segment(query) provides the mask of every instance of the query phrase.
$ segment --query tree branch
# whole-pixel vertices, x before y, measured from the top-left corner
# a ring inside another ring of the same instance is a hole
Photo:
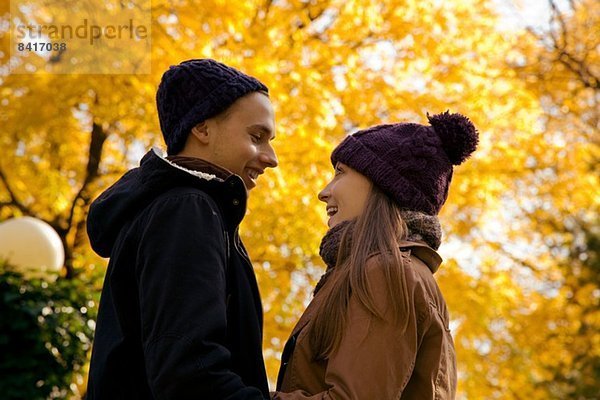
[[[32,210],[19,200],[14,191],[11,187],[5,174],[0,166],[0,180],[5,187],[11,201],[0,203],[0,204],[6,206],[11,206],[16,208],[20,210],[24,214],[29,216],[38,217]]]
[[[581,61],[577,59],[571,54],[564,50],[560,50],[556,48],[559,52],[557,59],[562,64],[573,73],[578,76],[581,83],[587,88],[596,89],[600,89],[600,77],[595,76],[585,64]]]
[[[72,230],[75,211],[81,201],[83,201],[83,207],[87,206],[90,201],[88,190],[89,185],[99,176],[99,167],[102,156],[103,146],[108,136],[106,132],[99,123],[93,122],[92,127],[90,145],[88,152],[88,160],[84,180],[79,190],[72,201],[66,223],[60,224],[58,220],[55,220],[53,225],[61,238],[65,252],[65,259],[66,279],[73,278],[75,272],[73,267],[72,260],[73,255],[72,250],[73,246],[68,243],[67,237]]]
[[[536,274],[540,274],[541,272],[540,268],[532,263],[528,261],[515,256],[512,252],[504,248],[503,244],[499,242],[490,242],[488,243],[494,245],[495,250],[499,251],[503,255],[508,258],[515,263],[527,268]]]
[[[66,229],[70,230],[73,221],[75,209],[79,200],[89,201],[88,195],[86,192],[88,187],[99,175],[99,165],[102,157],[103,145],[108,136],[108,135],[100,125],[94,122],[92,126],[91,139],[88,155],[88,162],[86,168],[86,174],[81,187],[72,202],[67,220]]]
[[[560,27],[560,31],[561,37],[563,42],[561,48],[564,49],[568,46],[567,37],[567,33],[566,24],[563,17],[562,13],[557,6],[554,0],[549,0],[549,4],[552,11],[552,17],[551,15],[552,20],[558,20]],[[553,39],[556,47],[558,43],[556,37],[552,33],[552,29],[550,29],[551,35]]]
[[[569,70],[578,77],[581,83],[587,88],[596,89],[600,89],[600,77],[595,75],[585,63],[567,50],[569,34],[567,26],[563,14],[558,7],[555,0],[549,0],[549,4],[552,11],[552,20],[557,21],[560,27],[560,36],[562,44],[550,28],[550,35],[552,39],[552,44],[557,53],[557,61],[565,66]],[[570,1],[571,8],[574,12],[576,6],[574,2]]]

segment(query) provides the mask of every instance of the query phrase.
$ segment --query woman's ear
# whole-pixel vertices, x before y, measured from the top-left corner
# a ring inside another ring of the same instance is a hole
[[[208,126],[206,121],[203,121],[192,128],[191,133],[195,137],[202,143],[204,144],[208,144],[209,142],[209,133]]]

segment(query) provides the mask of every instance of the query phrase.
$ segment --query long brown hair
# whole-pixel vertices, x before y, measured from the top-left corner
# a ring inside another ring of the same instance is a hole
[[[314,351],[314,360],[326,359],[337,350],[347,323],[347,309],[351,294],[371,313],[376,317],[383,318],[380,310],[375,306],[373,296],[367,282],[366,262],[370,257],[377,255],[380,259],[391,298],[391,308],[395,321],[402,332],[406,329],[410,309],[408,292],[399,241],[406,238],[407,228],[400,214],[400,209],[392,199],[375,186],[372,186],[364,212],[356,220],[351,234],[347,227],[342,237],[338,252],[337,263],[330,277],[332,287],[326,293],[308,334],[310,343]]]

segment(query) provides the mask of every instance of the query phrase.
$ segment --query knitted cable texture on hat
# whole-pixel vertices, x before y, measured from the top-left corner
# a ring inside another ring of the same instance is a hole
[[[211,59],[192,59],[170,67],[163,75],[156,96],[157,108],[161,130],[167,146],[168,155],[174,155],[182,150],[192,128],[199,123],[224,111],[238,99],[252,92],[259,91],[268,92],[268,88],[257,79],[241,72],[236,69]]]
[[[331,160],[334,166],[338,162],[344,163],[367,177],[376,185],[395,200],[403,210],[419,211],[429,215],[437,215],[447,198],[453,171],[453,165],[459,165],[471,155],[478,143],[478,133],[469,119],[462,115],[446,112],[428,117],[430,126],[413,123],[403,123],[379,125],[355,133],[345,138],[332,153]]]

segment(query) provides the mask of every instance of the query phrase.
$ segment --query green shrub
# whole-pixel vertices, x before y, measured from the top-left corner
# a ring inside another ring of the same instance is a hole
[[[28,279],[0,264],[0,398],[5,399],[32,399],[65,398],[74,391],[70,386],[75,374],[82,374],[82,368],[86,362],[94,332],[97,302],[92,296],[92,291],[83,282],[76,279],[59,279],[52,284],[39,279]]]

